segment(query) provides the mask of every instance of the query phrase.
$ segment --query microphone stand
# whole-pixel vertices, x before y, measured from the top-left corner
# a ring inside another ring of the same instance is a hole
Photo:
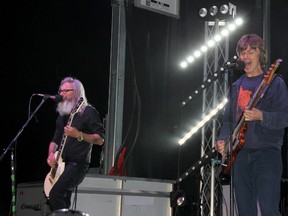
[[[232,137],[231,135],[231,140],[229,141],[230,145],[228,148],[229,149],[229,153],[228,157],[230,161],[230,164],[232,164],[230,170],[230,216],[234,216],[234,207],[235,203],[234,196],[234,170],[232,162],[232,154],[233,148]],[[230,134],[234,133],[233,132],[233,120],[234,118],[233,114],[233,110],[232,91],[232,87],[233,79],[232,81],[233,75],[233,69],[229,68],[228,69],[228,76],[229,94],[230,108],[229,112],[230,124]]]
[[[1,162],[9,150],[11,150],[11,170],[12,194],[12,215],[15,216],[16,216],[16,205],[15,190],[16,186],[15,179],[15,172],[14,159],[13,146],[16,142],[18,138],[31,120],[32,119],[43,104],[49,97],[44,96],[42,100],[31,115],[30,115],[28,119],[22,127],[18,132],[14,138],[10,143],[3,153],[0,158],[0,162]]]

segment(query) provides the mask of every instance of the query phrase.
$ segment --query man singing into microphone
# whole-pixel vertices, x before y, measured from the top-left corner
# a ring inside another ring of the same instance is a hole
[[[73,191],[83,180],[88,170],[91,154],[93,144],[99,145],[103,145],[104,141],[104,130],[97,110],[88,103],[85,94],[84,87],[80,81],[71,77],[67,77],[62,80],[59,89],[59,94],[63,97],[63,101],[57,104],[57,111],[59,115],[56,122],[56,129],[52,140],[49,147],[47,162],[51,168],[51,172],[48,174],[44,184],[46,197],[48,195],[50,207],[52,211],[60,209],[69,209],[71,203],[70,199]],[[53,168],[60,166],[55,155],[55,151],[62,152],[62,159],[65,164],[63,172],[55,182],[51,181],[51,173]]]
[[[239,216],[257,216],[257,202],[259,203],[261,216],[280,216],[279,208],[280,196],[280,186],[282,174],[282,167],[281,148],[283,141],[284,130],[288,125],[288,95],[287,88],[282,78],[277,75],[271,82],[263,97],[258,102],[255,107],[250,110],[247,109],[248,104],[264,77],[263,69],[266,63],[266,52],[263,41],[257,34],[249,34],[243,36],[238,42],[236,50],[240,60],[245,62],[244,74],[237,81],[233,83],[229,99],[229,103],[225,110],[222,127],[217,142],[216,147],[221,154],[225,156],[225,142],[232,133],[231,129],[235,128],[239,119],[243,116],[247,124],[247,132],[244,131],[244,146],[237,156],[233,167],[235,171],[230,175],[233,175],[235,193],[239,214]]]

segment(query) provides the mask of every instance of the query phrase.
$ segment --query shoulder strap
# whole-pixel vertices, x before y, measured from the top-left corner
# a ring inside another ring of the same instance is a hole
[[[259,100],[261,100],[264,96],[266,92],[269,88],[277,76],[280,76],[278,77],[282,78],[282,76],[278,74],[274,74],[272,79],[270,83],[268,83],[270,84],[266,86],[263,91],[261,95]]]

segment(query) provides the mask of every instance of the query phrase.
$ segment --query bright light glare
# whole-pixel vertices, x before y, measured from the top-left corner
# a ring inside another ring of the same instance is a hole
[[[208,48],[205,46],[203,46],[200,48],[202,52],[206,52]]]
[[[215,41],[213,40],[209,40],[207,44],[208,44],[209,47],[213,47],[215,45]]]
[[[188,66],[187,62],[184,61],[180,63],[180,67],[182,68],[186,68]]]
[[[194,56],[197,58],[201,56],[201,52],[197,50],[197,51],[194,52]]]
[[[187,59],[188,62],[191,63],[194,61],[194,57],[192,56],[188,56]]]
[[[229,35],[229,31],[226,29],[224,29],[221,31],[221,35],[224,36],[224,37]]]
[[[222,29],[220,34],[215,35],[213,38],[214,39],[209,40],[206,44],[201,46],[200,50],[197,50],[193,52],[192,51],[193,55],[188,56],[185,61],[183,61],[179,64],[181,68],[187,68],[189,64],[191,64],[196,61],[194,60],[197,58],[198,58],[204,53],[208,51],[208,49],[214,47],[216,44],[217,43],[221,41],[223,37],[227,37],[231,32],[236,30],[237,27],[242,25],[244,21],[243,20],[242,18],[236,18],[234,22],[229,24],[227,27]],[[225,21],[223,25],[224,27],[225,25]]]
[[[178,144],[181,145],[185,143],[186,141],[202,127],[214,116],[225,106],[228,101],[228,100],[226,97],[220,104],[207,115],[194,127],[180,140],[179,140]]]
[[[244,21],[243,20],[242,18],[238,18],[235,20],[235,24],[238,26],[242,25]]]
[[[220,35],[215,35],[214,38],[215,41],[219,42],[222,38]]]
[[[235,25],[231,23],[228,27],[228,28],[230,31],[234,31],[236,28],[236,26]]]

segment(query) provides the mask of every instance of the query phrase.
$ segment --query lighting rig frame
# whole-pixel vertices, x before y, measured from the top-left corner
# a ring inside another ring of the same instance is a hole
[[[223,74],[223,79],[209,79],[214,76],[214,71],[218,71],[218,66],[228,60],[229,52],[229,39],[228,35],[221,41],[219,40],[213,48],[204,53],[203,83],[207,83],[209,80],[209,88],[206,89],[206,85],[202,85],[193,93],[197,94],[201,91],[203,91],[202,98],[203,96],[202,109],[202,116],[218,104],[219,104],[219,99],[225,97],[228,87],[228,74]],[[200,159],[200,164],[190,167],[183,175],[178,178],[176,182],[179,183],[196,168],[201,169],[202,183],[200,181],[201,215],[208,215],[212,216],[217,215],[217,211],[220,207],[220,200],[218,200],[217,192],[220,188],[219,182],[215,181],[215,161],[211,160],[211,163],[203,164]],[[224,13],[219,17],[216,16],[218,10],[216,5],[212,5],[209,11],[210,17],[208,17],[208,9],[205,16],[201,16],[205,21],[205,42],[207,43],[212,40],[215,40],[215,35],[219,35],[222,28],[228,25],[229,23],[225,21],[235,17],[237,8],[230,2],[224,6],[222,4],[220,11],[226,11],[226,19],[223,18]],[[220,122],[216,119],[213,119],[202,127],[201,136],[202,136],[201,143],[201,158],[205,159],[206,152],[212,152],[211,154],[215,155],[215,150],[213,151],[215,144],[216,134],[221,126]],[[183,107],[194,97],[190,95],[182,104]],[[199,11],[199,17],[203,11],[202,7]]]

